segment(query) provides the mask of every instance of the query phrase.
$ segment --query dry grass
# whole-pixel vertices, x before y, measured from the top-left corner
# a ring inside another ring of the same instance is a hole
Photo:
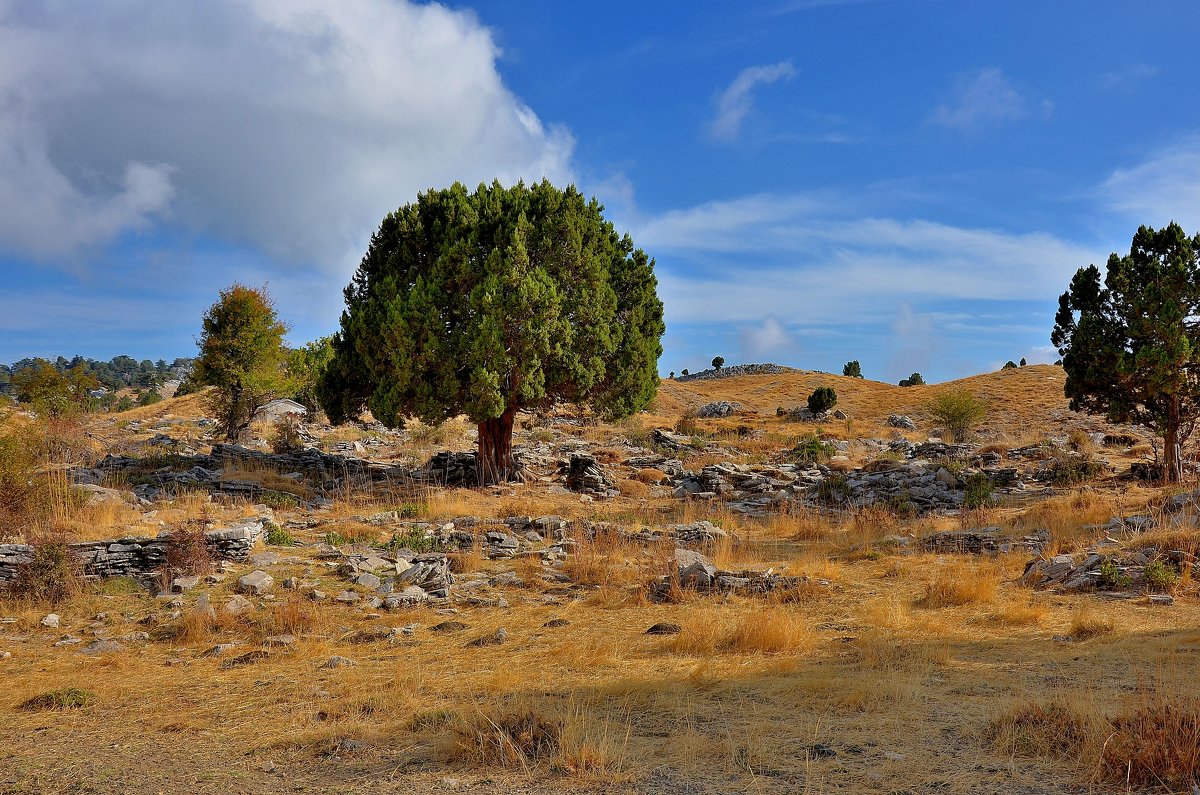
[[[1089,603],[1085,602],[1079,605],[1072,614],[1069,629],[1068,635],[1077,640],[1085,640],[1112,633],[1115,627],[1112,618]]]
[[[964,605],[993,602],[996,598],[1001,577],[996,566],[956,562],[935,570],[933,580],[926,584],[924,594],[916,603],[919,607],[930,608],[955,607]]]

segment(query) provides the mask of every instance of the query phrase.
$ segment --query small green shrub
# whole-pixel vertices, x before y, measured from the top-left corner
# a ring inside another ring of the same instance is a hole
[[[21,704],[20,709],[27,711],[58,711],[83,708],[96,702],[97,698],[94,692],[83,689],[70,687],[55,690],[32,697]]]
[[[1121,572],[1116,562],[1109,560],[1101,564],[1099,570],[1100,576],[1099,581],[1099,585],[1104,588],[1115,589],[1122,589],[1128,587],[1132,581],[1129,576]]]
[[[376,545],[377,550],[394,552],[403,549],[408,549],[418,553],[442,551],[445,546],[437,539],[427,535],[423,530],[414,529],[404,533],[396,533],[386,542]]]
[[[1052,483],[1057,486],[1069,486],[1076,485],[1090,481],[1098,477],[1103,473],[1104,465],[1087,454],[1078,455],[1061,455],[1056,458],[1052,468]]]
[[[863,378],[861,366],[859,360],[853,360],[846,363],[843,368],[843,376],[852,377]]]
[[[1156,591],[1167,591],[1174,587],[1180,577],[1175,569],[1165,561],[1160,559],[1152,561],[1145,566],[1143,576],[1147,588]]]
[[[849,478],[843,475],[830,475],[815,486],[815,495],[818,501],[825,503],[837,503],[843,501],[851,496],[851,490],[849,484]]]
[[[970,437],[974,427],[988,415],[988,404],[966,390],[956,390],[938,395],[926,404],[926,411],[948,430],[955,442],[961,442]]]
[[[259,497],[259,501],[273,510],[285,510],[300,508],[301,499],[295,495],[285,492],[273,490],[264,490]]]
[[[985,473],[976,473],[969,476],[966,480],[964,488],[964,507],[970,509],[989,507],[994,504],[993,485],[990,478]]]
[[[273,522],[268,522],[266,526],[267,532],[265,539],[265,543],[270,546],[292,547],[297,545],[297,542],[285,528]]]
[[[823,386],[818,388],[808,397],[807,404],[808,408],[812,413],[817,415],[826,413],[834,407],[837,403],[837,396],[834,388]]]
[[[331,531],[324,534],[322,541],[329,546],[339,547],[348,543],[348,539],[340,533]]]
[[[791,458],[798,463],[809,464],[828,461],[835,454],[836,449],[832,444],[822,441],[819,435],[815,433],[800,440],[790,453]]]

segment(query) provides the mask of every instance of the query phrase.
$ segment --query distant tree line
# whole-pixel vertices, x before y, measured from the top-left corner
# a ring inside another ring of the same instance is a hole
[[[95,379],[97,388],[103,387],[110,391],[114,391],[130,387],[144,389],[155,389],[161,386],[165,381],[184,378],[190,370],[194,360],[189,358],[176,358],[169,363],[163,359],[156,361],[146,359],[139,361],[127,355],[117,356],[106,362],[77,356],[70,359],[60,356],[53,360],[38,358],[26,358],[9,365],[0,364],[0,392],[12,394],[14,377],[22,371],[47,366],[62,374],[77,370],[78,375]]]

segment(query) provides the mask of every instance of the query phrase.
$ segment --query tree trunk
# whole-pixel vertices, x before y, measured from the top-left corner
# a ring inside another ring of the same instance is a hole
[[[517,469],[512,453],[512,438],[513,426],[516,410],[508,408],[502,416],[482,421],[478,427],[477,476],[479,485],[490,485],[515,479]]]
[[[1168,415],[1164,435],[1164,467],[1163,478],[1166,483],[1177,483],[1182,481],[1182,460],[1181,445],[1179,439],[1179,429],[1180,421],[1178,396],[1173,396],[1168,409]]]

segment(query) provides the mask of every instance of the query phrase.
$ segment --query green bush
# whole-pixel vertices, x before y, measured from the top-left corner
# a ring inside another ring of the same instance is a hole
[[[985,473],[976,473],[971,475],[966,479],[964,491],[964,507],[968,509],[975,509],[989,507],[994,504],[993,485],[990,478]]]
[[[1151,590],[1160,591],[1166,591],[1174,587],[1179,578],[1178,573],[1165,560],[1154,560],[1147,564],[1144,569],[1143,577],[1147,587]]]
[[[1071,486],[1091,481],[1103,473],[1104,465],[1087,454],[1073,455],[1059,455],[1052,466],[1052,483],[1056,486]]]
[[[296,541],[286,529],[273,522],[267,522],[267,533],[265,539],[265,543],[270,546],[292,547],[297,545]]]
[[[909,378],[899,381],[899,386],[904,387],[924,385],[925,383],[923,378],[919,372],[915,372],[911,374]]]
[[[860,362],[857,360],[853,360],[846,363],[843,368],[843,375],[849,377],[863,378]]]
[[[791,457],[798,463],[809,464],[828,461],[835,453],[836,449],[832,444],[822,441],[819,435],[815,433],[810,436],[804,438],[791,450]]]
[[[961,442],[969,438],[974,427],[988,415],[988,404],[965,390],[955,390],[938,395],[926,404],[926,411],[948,430],[955,442]]]
[[[423,530],[414,529],[403,533],[393,534],[390,540],[375,547],[380,550],[393,552],[403,549],[408,549],[414,552],[421,553],[442,551],[444,545],[437,539],[427,535]]]
[[[823,386],[818,388],[808,397],[807,404],[809,409],[813,414],[818,415],[826,413],[836,405],[837,401],[837,396],[834,388]]]
[[[1002,370],[1017,369],[1018,365],[1010,359],[1003,365]]]
[[[1116,562],[1111,560],[1108,560],[1101,564],[1099,571],[1100,575],[1099,584],[1105,588],[1118,589],[1128,587],[1131,583],[1131,578],[1121,572]]]

